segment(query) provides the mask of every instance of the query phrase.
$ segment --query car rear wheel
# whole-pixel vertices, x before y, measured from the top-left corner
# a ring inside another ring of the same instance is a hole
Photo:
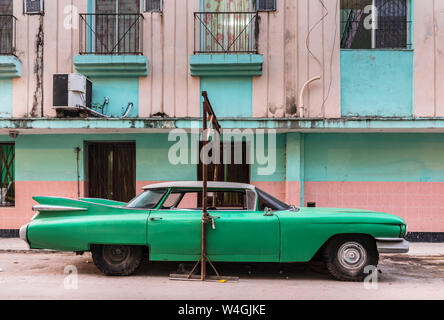
[[[143,257],[144,248],[139,246],[115,245],[95,245],[91,247],[92,256],[94,263],[100,271],[106,275],[115,276],[125,276],[130,275],[135,272],[140,265]]]
[[[339,237],[331,240],[324,249],[324,260],[330,274],[338,280],[347,281],[361,281],[372,272],[376,272],[376,268],[378,263],[379,257],[375,242],[371,238],[361,237]],[[371,270],[365,268],[368,266],[374,266],[375,269]]]

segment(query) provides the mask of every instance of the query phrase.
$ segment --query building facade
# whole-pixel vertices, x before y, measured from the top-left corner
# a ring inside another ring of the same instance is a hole
[[[276,133],[272,149],[276,156],[273,174],[259,175],[258,164],[244,162],[225,167],[220,179],[252,183],[294,205],[303,206],[363,208],[397,214],[406,220],[413,235],[428,240],[443,239],[444,232],[444,2],[437,0],[155,0],[0,0],[0,117],[1,177],[0,231],[3,235],[12,234],[32,217],[33,196],[100,197],[126,201],[139,192],[142,186],[152,182],[175,180],[195,180],[199,178],[199,164],[176,164],[169,162],[168,153],[174,143],[168,136],[172,129],[192,130],[201,120],[201,91],[207,92],[220,123],[224,129],[271,130]],[[93,88],[76,88],[68,73],[86,76]]]

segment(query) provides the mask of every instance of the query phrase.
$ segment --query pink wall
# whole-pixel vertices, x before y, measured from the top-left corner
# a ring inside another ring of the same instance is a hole
[[[351,208],[380,211],[397,215],[405,219],[409,227],[409,231],[420,232],[444,232],[444,183],[420,182],[304,182],[304,202],[316,202],[317,207]],[[77,198],[77,182],[17,182],[16,183],[16,208],[0,208],[0,229],[17,229],[24,224],[35,214],[31,207],[37,203],[32,200],[32,196],[39,195]],[[300,182],[253,182],[254,185],[290,204],[300,206]],[[157,183],[160,181],[137,181],[137,193],[141,192],[143,186],[153,183]],[[80,190],[82,198],[84,186],[82,182]]]
[[[306,41],[309,30],[327,13],[318,1],[299,0],[295,1],[277,1],[278,8],[276,12],[260,14],[259,52],[264,55],[263,75],[253,79],[253,116],[258,117],[278,117],[288,115],[287,111],[296,102],[299,91],[305,81],[316,75],[322,76],[322,80],[313,84],[305,95],[305,101],[309,108],[309,117],[340,117],[340,56],[339,41],[340,33],[338,29],[339,13],[336,7],[338,1],[324,1],[329,14],[312,32],[309,38],[309,47],[318,61],[308,52]],[[189,55],[193,53],[194,39],[193,13],[199,10],[199,0],[165,1],[163,15],[144,13],[144,53],[149,59],[149,77],[140,77],[140,116],[145,117],[158,112],[164,112],[172,116],[196,116],[200,115],[199,102],[200,81],[198,77],[190,77]],[[420,117],[444,116],[444,91],[440,89],[444,82],[444,0],[422,0],[414,2],[414,115]],[[43,30],[45,35],[43,85],[45,116],[55,116],[52,106],[52,74],[74,72],[73,57],[79,50],[79,29],[65,28],[65,23],[69,18],[65,10],[70,4],[76,7],[78,13],[87,13],[87,0],[45,1],[45,12]],[[14,14],[17,18],[17,54],[22,63],[22,77],[13,80],[13,117],[27,117],[32,110],[37,84],[34,70],[36,63],[36,41],[39,28],[39,15],[23,15],[23,1],[15,0],[14,5]],[[79,15],[75,15],[73,23],[77,23]]]
[[[300,0],[296,1],[277,1],[278,8],[276,12],[260,13],[259,53],[264,55],[263,75],[253,79],[253,116],[258,117],[280,117],[288,115],[287,110],[296,103],[298,93],[304,82],[314,75],[322,75],[322,80],[313,84],[306,94],[306,103],[310,109],[309,115],[315,117],[322,116],[331,117],[340,116],[340,88],[339,31],[335,31],[336,21],[339,17],[335,1],[325,1],[329,11],[327,18],[314,29],[309,39],[310,49],[318,59],[319,63],[309,54],[305,44],[308,32],[324,15],[325,11],[317,1]],[[189,57],[194,51],[194,13],[199,11],[199,0],[166,0],[164,4],[163,14],[153,13],[144,13],[144,46],[143,50],[149,61],[149,77],[141,77],[139,84],[139,111],[142,118],[162,111],[172,117],[198,117],[200,113],[200,78],[190,76]],[[87,13],[87,0],[59,0],[45,2],[45,15],[43,19],[44,44],[43,83],[43,100],[45,116],[56,116],[52,106],[52,77],[54,73],[74,73],[73,56],[79,53],[79,29],[65,27],[67,22],[78,23],[78,13]],[[22,77],[13,80],[13,117],[27,117],[32,111],[37,84],[36,75],[34,71],[36,63],[36,43],[39,27],[39,16],[23,15],[23,1],[16,0],[14,4],[14,14],[17,18],[17,54],[22,63]],[[72,22],[66,11],[69,5],[74,5],[76,12]],[[42,97],[37,95],[39,104]],[[40,116],[40,106],[36,109]],[[329,92],[330,79],[332,84]]]
[[[305,182],[304,189],[304,197],[305,203],[310,202],[316,202],[317,207],[353,208],[379,211],[397,215],[405,219],[409,227],[409,231],[420,232],[444,232],[444,183],[426,182]]]
[[[444,1],[440,0],[423,0],[419,1],[414,1],[414,82],[414,115],[420,117],[444,117],[444,92],[442,89],[444,82]]]
[[[319,1],[304,0],[296,1],[277,1],[277,11],[269,13],[260,13],[259,53],[264,55],[263,76],[253,78],[253,117],[282,117],[291,115],[290,110],[297,102],[300,90],[305,82],[315,76],[322,76],[321,80],[312,84],[305,94],[305,105],[308,109],[308,117],[340,117],[340,46],[339,11],[335,6],[339,6],[339,1],[324,1],[329,14],[319,23],[326,12]],[[308,38],[309,48],[307,48],[306,42],[309,31],[313,28]],[[310,49],[314,56],[309,54]]]
[[[34,181],[28,182],[18,181],[15,183],[16,201],[16,206],[13,208],[0,208],[0,229],[17,229],[24,224],[28,222],[31,217],[36,213],[32,211],[32,207],[37,204],[31,197],[38,195],[64,197],[77,199],[77,182],[66,182],[52,181],[48,182],[44,181]],[[83,191],[84,187],[82,181],[80,185],[81,196],[83,196]]]
[[[252,182],[252,184],[266,192],[291,205],[300,206],[300,183],[295,181],[271,182],[255,182]]]

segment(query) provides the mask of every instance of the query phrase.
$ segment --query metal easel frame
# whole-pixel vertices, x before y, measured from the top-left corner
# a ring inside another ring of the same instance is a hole
[[[206,152],[203,152],[202,157],[202,178],[203,182],[202,193],[202,229],[201,256],[189,274],[183,274],[179,275],[175,274],[170,276],[171,279],[176,280],[199,280],[203,281],[208,280],[218,281],[222,280],[229,281],[238,280],[238,277],[221,277],[217,270],[207,256],[207,224],[211,223],[214,229],[214,218],[210,216],[207,210],[208,198],[207,187],[208,183],[207,162],[207,156]],[[206,91],[202,91],[202,96],[204,100],[203,105],[202,148],[204,148],[209,142],[210,131],[208,129],[216,130],[220,138],[221,128],[210,102]],[[207,276],[206,272],[207,264],[208,263],[216,274],[216,276]],[[218,166],[220,161],[215,161],[214,166],[214,181],[217,181],[217,176]],[[200,263],[201,267],[201,272],[200,277],[194,274]],[[219,138],[216,144],[216,148],[220,148]],[[215,204],[215,194],[213,194],[213,207]],[[221,154],[216,151],[217,156]]]

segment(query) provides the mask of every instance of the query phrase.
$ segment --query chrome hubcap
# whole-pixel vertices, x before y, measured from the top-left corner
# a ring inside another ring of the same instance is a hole
[[[367,259],[367,253],[364,247],[360,243],[356,242],[346,242],[339,248],[338,253],[338,260],[341,266],[347,269],[352,270],[358,270],[362,268],[365,263]]]
[[[103,254],[104,258],[107,262],[112,264],[119,263],[120,263],[127,259],[129,255],[129,251],[128,247],[122,246],[104,246],[103,250]]]

